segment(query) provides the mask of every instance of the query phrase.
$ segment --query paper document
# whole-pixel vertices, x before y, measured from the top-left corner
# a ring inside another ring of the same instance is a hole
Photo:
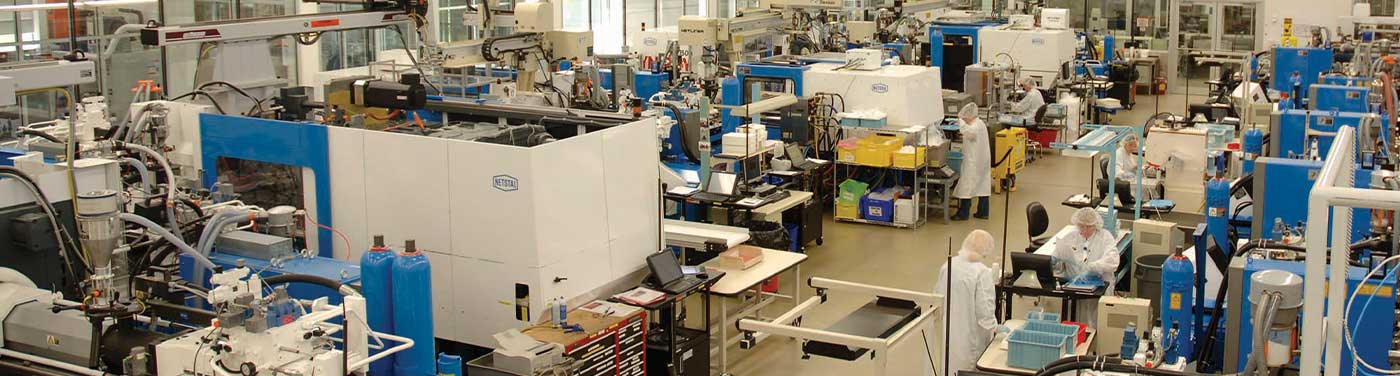
[[[631,304],[642,305],[648,305],[663,300],[667,294],[644,287],[638,287],[634,289],[614,296],[617,299]]]

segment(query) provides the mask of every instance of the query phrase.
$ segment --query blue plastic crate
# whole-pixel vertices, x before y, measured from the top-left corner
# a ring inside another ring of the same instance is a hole
[[[1057,323],[1061,321],[1059,313],[1050,312],[1042,311],[1028,311],[1025,318],[1029,321],[1047,321]]]
[[[1064,354],[1073,353],[1078,342],[1078,335],[1079,327],[1077,326],[1058,323],[1047,321],[1036,321],[1029,321],[1020,329],[1068,336],[1062,346],[1062,350]]]
[[[1071,336],[1022,329],[1012,332],[1008,339],[1009,344],[1007,364],[1013,367],[1036,370],[1053,361],[1060,358],[1064,355],[1063,347],[1066,341],[1072,340]]]

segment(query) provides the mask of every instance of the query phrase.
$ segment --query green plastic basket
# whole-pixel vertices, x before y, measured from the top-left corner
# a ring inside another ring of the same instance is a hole
[[[855,205],[859,203],[861,199],[868,192],[869,184],[858,180],[848,179],[839,184],[839,193],[837,198],[839,202]]]

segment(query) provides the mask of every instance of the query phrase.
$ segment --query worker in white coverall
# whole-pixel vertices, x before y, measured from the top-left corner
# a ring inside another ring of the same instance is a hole
[[[1034,79],[1030,77],[1023,77],[1020,82],[1020,86],[1026,92],[1021,99],[1014,107],[1012,112],[1024,119],[1025,123],[1032,124],[1036,123],[1035,115],[1046,103],[1042,94],[1038,88]]]
[[[1055,239],[1055,247],[1053,253],[1055,260],[1055,275],[1060,278],[1073,280],[1078,278],[1097,277],[1107,285],[1105,295],[1113,294],[1120,255],[1117,249],[1116,237],[1103,228],[1103,215],[1093,208],[1081,208],[1073,213],[1070,221],[1075,229]],[[1097,299],[1083,299],[1076,303],[1077,318],[1072,318],[1094,328],[1097,315]]]
[[[936,283],[935,294],[942,294],[945,298],[944,306],[947,310],[947,325],[940,329],[946,328],[948,364],[946,368],[953,372],[939,372],[939,375],[953,375],[962,370],[974,370],[978,358],[990,341],[998,324],[995,314],[995,286],[1000,275],[999,254],[995,249],[993,236],[985,230],[973,230],[964,240],[958,254],[941,268]]]
[[[987,126],[978,116],[978,106],[974,103],[968,103],[959,111],[960,125],[959,129],[962,140],[962,157],[960,175],[952,196],[960,200],[959,207],[953,220],[967,220],[972,205],[971,198],[978,197],[978,209],[974,217],[981,219],[988,219],[990,210],[990,199],[992,179],[991,174],[991,161],[990,141]]]

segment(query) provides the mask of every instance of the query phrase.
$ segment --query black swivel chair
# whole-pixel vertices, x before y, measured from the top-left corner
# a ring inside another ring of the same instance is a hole
[[[1109,181],[1115,182],[1113,189],[1120,202],[1123,207],[1130,207],[1135,205],[1135,199],[1132,193],[1132,184],[1127,182],[1119,181],[1114,177],[1109,176],[1108,171],[1109,160],[1106,158],[1099,160],[1100,178],[1095,182],[1099,190],[1098,197],[1105,200],[1109,190]]]
[[[1051,238],[1048,236],[1044,236],[1049,226],[1049,219],[1047,211],[1040,202],[1032,202],[1026,208],[1028,228],[1028,236],[1030,244],[1024,251],[1028,253],[1033,253],[1047,242]]]

